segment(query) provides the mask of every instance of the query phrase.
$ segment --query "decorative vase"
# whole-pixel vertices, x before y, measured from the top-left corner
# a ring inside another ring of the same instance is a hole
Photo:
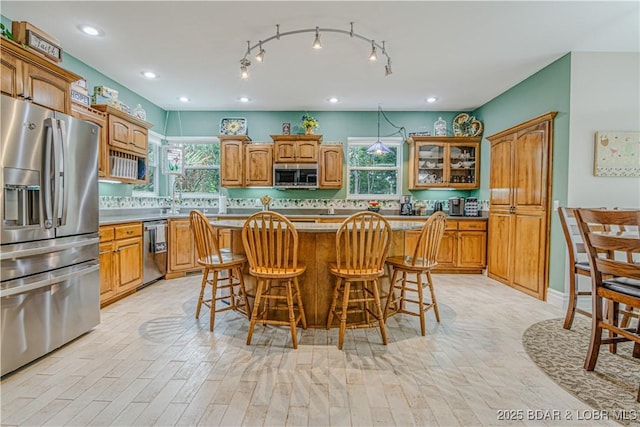
[[[313,135],[314,133],[314,128],[311,126],[310,126],[306,128],[305,133],[307,135]]]

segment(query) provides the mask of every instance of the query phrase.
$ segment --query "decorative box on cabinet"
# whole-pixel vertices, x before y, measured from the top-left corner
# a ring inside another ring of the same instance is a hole
[[[70,84],[82,77],[60,67],[32,51],[25,49],[19,44],[4,38],[0,38],[1,53],[0,58],[0,91],[12,97],[24,99],[47,108],[69,114],[71,111]]]
[[[321,144],[319,150],[319,177],[318,182],[319,188],[342,188],[343,170],[343,148],[342,144]]]
[[[75,103],[71,103],[71,116],[96,124],[100,127],[99,134],[99,149],[98,172],[98,177],[106,177],[108,172],[108,161],[109,157],[107,148],[108,144],[107,139],[107,114],[101,111]]]
[[[409,161],[409,189],[444,188],[469,189],[479,188],[480,152],[481,137],[446,137],[414,136],[409,139],[411,146]]]
[[[221,187],[230,187],[271,186],[273,173],[272,169],[273,159],[273,144],[267,143],[254,144],[249,142],[249,138],[243,135],[218,135],[221,142]]]
[[[107,105],[95,104],[91,108],[107,113],[107,134],[106,138],[107,146],[104,151],[107,158],[104,165],[108,166],[105,177],[128,183],[135,183],[146,182],[146,175],[139,179],[137,171],[141,166],[146,170],[148,147],[148,130],[154,125]],[[129,164],[126,168],[118,167],[119,162]]]
[[[318,148],[322,139],[322,135],[270,135],[274,142],[274,163],[318,163]]]
[[[99,232],[100,241],[99,246],[100,272],[100,297],[102,307],[134,292],[138,286],[142,284],[143,264],[143,255],[142,222],[101,226]]]

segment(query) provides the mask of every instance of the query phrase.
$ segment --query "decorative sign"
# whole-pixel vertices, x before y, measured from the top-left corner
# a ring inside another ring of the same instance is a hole
[[[56,62],[62,62],[62,48],[51,42],[46,39],[37,33],[30,30],[26,30],[27,39],[25,44],[43,54],[48,58]]]
[[[619,177],[640,177],[640,131],[630,131],[626,132],[610,131],[597,131],[595,137],[594,176]]]
[[[73,89],[72,88],[70,92],[71,94],[71,101],[89,107],[90,105],[90,97],[87,95],[77,91]]]
[[[177,146],[166,145],[162,147],[162,157],[163,173],[170,175],[184,175],[184,153],[182,147]]]

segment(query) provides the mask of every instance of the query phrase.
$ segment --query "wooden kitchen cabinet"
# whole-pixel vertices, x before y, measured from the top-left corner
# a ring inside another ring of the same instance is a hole
[[[99,149],[98,172],[98,177],[103,177],[107,176],[109,159],[107,147],[107,114],[103,112],[75,103],[71,103],[71,116],[99,125]]]
[[[501,132],[488,137],[491,147],[490,203],[488,249],[488,276],[542,300],[546,300],[546,291],[548,286],[549,220],[551,189],[551,162],[553,135],[553,119],[557,113],[551,112]]]
[[[82,78],[78,75],[60,67],[31,50],[25,49],[19,44],[4,38],[0,38],[1,53],[0,58],[1,92],[12,97],[24,99],[40,106],[65,113],[70,115],[71,109],[70,87],[71,83]]]
[[[184,276],[185,272],[200,268],[197,263],[197,253],[189,219],[170,219],[168,222],[168,243],[169,259],[167,272],[165,278],[169,279]]]
[[[140,180],[137,171],[140,167],[146,170],[148,150],[148,130],[154,125],[145,121],[107,105],[97,104],[92,105],[92,109],[105,113],[107,117],[106,134],[105,140],[107,144],[100,150],[105,152],[106,160],[102,163],[106,168],[105,177],[127,183],[137,183],[146,182],[147,178],[146,174]],[[134,166],[125,168],[117,166],[122,163]]]
[[[319,150],[319,177],[318,184],[319,188],[342,188],[343,170],[344,157],[342,144],[321,144]]]
[[[272,186],[273,180],[273,144],[269,143],[254,144],[250,142],[249,138],[243,135],[218,135],[221,142],[221,187],[230,187]]]
[[[244,187],[259,186],[273,186],[273,144],[245,144],[244,175]]]
[[[143,281],[143,253],[142,224],[141,222],[101,226],[99,231],[100,241],[99,247],[100,269],[100,299],[102,307],[134,292]]]
[[[322,135],[270,135],[274,142],[274,163],[317,163],[318,159],[319,145],[322,139]]]
[[[481,137],[445,137],[415,136],[408,139],[411,146],[409,158],[409,183],[410,189],[444,188],[471,189],[479,188],[480,152]]]
[[[438,265],[432,272],[437,273],[481,273],[486,266],[487,255],[486,251],[487,243],[487,220],[468,219],[460,220],[447,218],[445,231],[441,241],[437,257]],[[420,230],[405,231],[405,255],[412,254],[420,234]]]

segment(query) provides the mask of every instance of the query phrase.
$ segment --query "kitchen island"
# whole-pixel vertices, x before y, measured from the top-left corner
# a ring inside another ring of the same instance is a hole
[[[298,260],[306,265],[307,269],[299,279],[301,295],[306,314],[308,327],[325,328],[336,278],[331,275],[328,266],[330,262],[335,262],[336,233],[341,223],[293,222],[295,226],[298,232],[299,240]],[[424,222],[390,222],[393,231],[388,256],[404,255],[405,241],[405,231],[420,230]],[[231,249],[233,253],[241,254],[245,253],[242,242],[241,231],[245,220],[221,220],[210,222],[215,228],[231,229]],[[255,294],[256,285],[255,280],[249,273],[249,268],[247,263],[243,271],[245,283],[251,304],[253,302],[251,296]],[[386,297],[389,286],[389,277],[388,272],[381,278],[381,295]]]

